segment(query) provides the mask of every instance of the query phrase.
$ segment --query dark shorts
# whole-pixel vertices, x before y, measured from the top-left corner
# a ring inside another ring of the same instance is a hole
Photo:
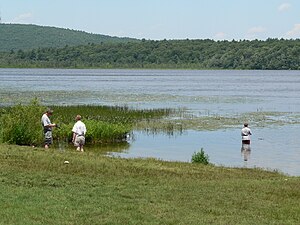
[[[250,144],[250,140],[242,140],[242,144]]]

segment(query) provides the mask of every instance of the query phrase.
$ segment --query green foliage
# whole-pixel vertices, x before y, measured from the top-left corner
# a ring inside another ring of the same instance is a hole
[[[107,42],[118,42],[137,41],[136,39],[124,38],[113,37],[105,35],[94,34],[75,30],[52,27],[34,25],[16,24],[0,24],[0,51],[5,51],[13,53],[15,51],[22,59],[24,56],[22,51],[27,50],[42,48],[54,48],[67,46],[74,46],[86,44],[91,43],[99,44]],[[41,59],[45,59],[35,51],[30,51],[29,56],[30,59],[34,60],[37,58]]]
[[[86,137],[86,141],[89,142],[115,142],[122,141],[126,140],[126,134],[130,132],[130,127],[128,124],[127,126],[122,124],[111,124],[106,122],[100,121],[90,120],[86,120],[85,123],[87,127],[88,131]]]
[[[60,123],[68,123],[74,119],[77,114],[82,115],[85,120],[93,120],[102,121],[115,124],[132,124],[138,121],[145,120],[149,120],[163,117],[171,114],[175,110],[169,109],[153,109],[155,110],[149,109],[135,109],[124,106],[104,106],[86,105],[82,106],[81,104],[76,106],[50,106],[55,110],[55,114],[56,120]]]
[[[53,132],[53,137],[54,139],[63,140],[63,141],[66,140],[71,141],[72,139],[72,134],[73,136],[72,130],[74,123],[73,125],[70,121],[69,123],[63,124],[58,123],[59,127],[60,128],[55,128],[55,130]],[[58,120],[53,120],[56,121]]]
[[[54,106],[50,107],[55,110],[50,122],[60,124],[59,128],[53,128],[53,138],[63,141],[72,139],[72,128],[75,122],[74,118],[78,114],[83,115],[83,121],[87,126],[86,142],[95,143],[104,143],[121,142],[125,140],[128,133],[132,130],[134,123],[143,120],[147,120],[162,117],[169,114],[172,111],[167,109],[145,110],[130,109],[126,107],[94,106],[90,106]],[[22,105],[20,104],[10,107],[0,109],[0,142],[22,145],[35,145],[43,143],[43,133],[40,119],[46,107],[40,105],[37,100],[33,100],[30,105]]]
[[[192,163],[200,163],[206,165],[210,164],[209,163],[209,156],[206,154],[205,153],[202,147],[200,151],[201,152],[195,152],[192,156]]]
[[[24,106],[19,104],[10,108],[2,109],[0,120],[0,138],[1,142],[12,143],[10,144],[27,145],[34,145],[40,142],[43,139],[42,130],[40,119],[43,112],[43,107],[40,106],[36,100],[33,100],[30,105]]]
[[[118,43],[86,44],[79,46],[66,46],[60,49],[52,48],[39,48],[28,51],[23,50],[4,53],[0,53],[0,67],[15,67],[78,68],[165,68],[173,69],[175,68],[190,69],[249,69],[253,70],[270,69],[280,69],[284,70],[291,69],[297,70],[300,69],[300,62],[299,58],[300,50],[300,40],[268,39],[265,41],[256,40],[250,41],[246,40],[236,41],[188,40],[173,40],[149,41]]]

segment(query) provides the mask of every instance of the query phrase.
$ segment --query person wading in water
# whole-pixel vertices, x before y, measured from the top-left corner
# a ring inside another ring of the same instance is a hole
[[[248,127],[248,123],[244,123],[244,126],[241,131],[242,140],[242,144],[250,144],[250,135],[252,135],[251,129]]]
[[[244,126],[241,131],[242,141],[242,143],[241,152],[244,157],[244,161],[248,161],[249,159],[251,150],[250,145],[250,135],[252,135],[251,129],[248,127],[248,123],[244,123]]]

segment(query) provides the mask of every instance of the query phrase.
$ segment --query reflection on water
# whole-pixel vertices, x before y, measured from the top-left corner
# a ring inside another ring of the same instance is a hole
[[[216,165],[235,167],[262,168],[270,170],[277,170],[286,174],[300,176],[300,139],[298,139],[298,133],[300,129],[300,125],[265,128],[251,128],[256,131],[252,138],[251,145],[241,145],[240,134],[240,129],[229,129],[213,131],[196,131],[192,130],[184,131],[181,135],[179,134],[172,136],[162,133],[152,135],[148,135],[144,132],[134,132],[135,139],[129,142],[130,146],[126,152],[113,153],[113,155],[129,158],[150,157],[170,161],[174,161],[191,162],[191,158],[193,153],[203,148],[205,153],[209,154],[210,162]],[[287,132],[289,135],[288,139],[286,136]]]
[[[251,149],[250,144],[243,144],[242,142],[241,153],[243,157],[244,161],[248,161],[250,158]]]
[[[84,146],[85,150],[85,151],[92,152],[93,152],[106,155],[112,153],[110,152],[119,153],[123,152],[128,152],[130,148],[130,144],[129,143],[125,141],[125,142],[114,143],[104,144],[98,144],[100,143],[94,144],[87,144]],[[55,142],[53,147],[58,150],[63,152],[64,151],[75,151],[76,149],[73,145],[73,144],[67,141],[58,141],[56,142]]]

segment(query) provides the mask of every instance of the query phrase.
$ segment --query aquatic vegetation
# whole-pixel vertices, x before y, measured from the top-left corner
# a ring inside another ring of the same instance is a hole
[[[34,145],[40,142],[43,138],[40,120],[43,110],[43,108],[39,105],[37,101],[33,100],[30,105],[23,105],[19,104],[9,108],[5,108],[1,109],[0,118],[0,141],[13,144],[24,145]]]
[[[136,109],[125,106],[107,106],[99,105],[101,106],[89,105],[63,106],[57,106],[55,105],[50,107],[55,110],[55,119],[61,123],[69,123],[70,121],[74,121],[75,116],[78,114],[82,115],[83,119],[90,120],[104,121],[110,123],[132,124],[137,121],[146,120],[158,119],[170,115],[176,111],[168,108],[164,109]]]
[[[280,126],[284,125],[293,124],[300,124],[300,118],[299,114],[295,113],[281,112],[264,112],[261,111],[257,112],[251,112],[239,114],[231,115],[215,115],[197,116],[187,113],[180,112],[180,115],[175,112],[171,117],[154,120],[149,121],[145,120],[138,121],[135,125],[135,129],[140,130],[144,130],[148,132],[156,133],[161,132],[165,132],[170,134],[175,132],[180,133],[186,130],[212,130],[225,129],[230,128],[239,127],[246,121],[250,123],[252,127]]]
[[[137,121],[142,120],[150,120],[163,117],[170,114],[173,111],[168,109],[154,110],[143,110],[131,109],[127,107],[97,106],[50,106],[55,111],[51,119],[52,122],[60,125],[59,128],[54,128],[53,133],[53,138],[61,140],[71,140],[72,134],[71,130],[75,122],[74,118],[78,114],[82,115],[84,124],[86,123],[87,128],[86,143],[109,143],[125,141],[128,133],[130,133],[133,128],[133,124]],[[47,107],[40,105],[37,99],[36,99],[27,105],[18,104],[10,107],[2,107],[0,111],[0,141],[2,142],[21,145],[40,145],[43,141],[43,135],[40,120],[41,116]]]
[[[107,122],[91,120],[86,120],[85,123],[89,130],[86,136],[86,141],[94,143],[97,142],[103,143],[104,142],[117,142],[126,141],[127,135],[131,128],[129,125],[121,124],[112,124]]]
[[[71,140],[72,133],[71,130],[74,123],[74,119],[77,114],[82,115],[84,122],[88,125],[87,143],[111,143],[124,141],[128,135],[132,130],[138,130],[153,134],[163,132],[169,135],[181,134],[186,130],[214,130],[240,127],[246,121],[250,123],[252,127],[278,126],[290,124],[300,124],[300,115],[296,113],[280,112],[266,112],[260,111],[229,115],[220,115],[209,113],[197,116],[185,109],[141,109],[131,108],[127,106],[108,106],[86,105],[74,105],[70,106],[62,105],[54,105],[50,108],[54,109],[54,114],[51,121],[60,125],[60,129],[55,129],[53,133],[54,139],[65,140]],[[18,104],[0,108],[0,141],[3,142],[24,145],[40,145],[43,141],[43,136],[40,122],[40,118],[46,107],[40,104],[38,99],[33,99],[30,104]]]
[[[32,98],[36,98],[43,104],[52,105],[50,104],[59,105],[78,105],[76,104],[85,105],[90,104],[88,105],[112,104],[116,105],[120,104],[124,105],[129,104],[134,106],[136,102],[140,105],[144,103],[151,103],[178,102],[194,104],[194,103],[215,104],[231,104],[261,102],[262,100],[254,98],[225,96],[192,96],[165,94],[127,93],[125,96],[124,93],[112,92],[107,90],[103,91],[68,91],[60,90],[50,91],[30,90],[22,91],[18,90],[14,91],[10,90],[0,90],[1,104],[4,105],[13,105],[19,103],[30,103]]]

